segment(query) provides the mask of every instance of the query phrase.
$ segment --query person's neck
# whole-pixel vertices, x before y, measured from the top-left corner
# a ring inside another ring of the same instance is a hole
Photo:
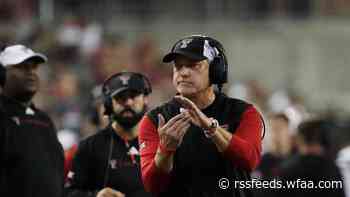
[[[216,96],[214,90],[213,86],[211,86],[201,91],[196,94],[192,96],[188,96],[189,99],[196,104],[196,106],[200,109],[204,109],[210,105],[214,102]]]
[[[131,140],[137,137],[138,133],[137,125],[129,130],[127,130],[121,126],[116,122],[113,122],[112,125],[112,127],[115,133],[123,139],[130,140]]]
[[[13,100],[20,104],[24,107],[26,108],[30,106],[32,102],[31,100],[24,102],[26,101],[21,101],[17,99],[16,98],[16,97],[11,94],[7,91],[5,90],[7,89],[3,89],[2,93],[3,95],[11,100]]]
[[[300,151],[302,153],[300,154],[307,155],[311,155],[320,156],[324,155],[325,151],[323,147],[321,145],[315,144],[311,144],[313,145],[306,145],[306,147]]]

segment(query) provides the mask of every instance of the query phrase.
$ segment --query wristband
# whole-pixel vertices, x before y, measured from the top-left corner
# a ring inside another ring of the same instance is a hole
[[[204,130],[204,133],[207,138],[211,138],[215,135],[216,131],[217,130],[211,131],[213,130]]]
[[[210,127],[209,125],[209,130],[214,130],[215,132],[215,129],[219,127],[219,123],[216,119],[212,118],[211,117],[211,122],[212,120]]]

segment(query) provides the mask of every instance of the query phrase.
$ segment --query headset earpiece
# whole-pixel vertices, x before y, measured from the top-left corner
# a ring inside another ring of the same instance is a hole
[[[221,43],[214,39],[209,37],[207,37],[210,46],[216,49],[218,53],[214,58],[210,64],[209,73],[209,78],[211,83],[214,84],[221,85],[227,82],[228,70],[228,66],[226,58],[224,49],[221,44]]]
[[[111,97],[105,97],[104,100],[105,98],[104,103],[104,114],[110,116],[113,112],[113,102]]]

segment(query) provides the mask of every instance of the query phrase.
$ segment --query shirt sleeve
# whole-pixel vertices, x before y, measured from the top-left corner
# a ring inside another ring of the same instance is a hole
[[[261,158],[261,149],[262,151],[261,142],[261,133],[263,126],[262,119],[259,113],[253,106],[249,106],[243,114],[239,124],[238,128],[234,131],[228,147],[224,152],[224,156],[232,161],[234,165],[235,165],[246,170],[251,171],[255,169],[259,163]]]
[[[171,176],[171,174],[166,173],[157,168],[154,160],[159,143],[159,137],[156,126],[154,124],[146,114],[141,121],[139,127],[139,143],[141,159],[141,164],[142,180],[146,191],[150,192],[156,195],[162,191],[168,186]]]

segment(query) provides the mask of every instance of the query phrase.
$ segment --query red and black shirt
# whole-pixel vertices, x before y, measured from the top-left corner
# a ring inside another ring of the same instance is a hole
[[[216,99],[211,105],[202,110],[203,113],[218,120],[220,126],[233,134],[226,152],[220,153],[211,139],[206,138],[202,129],[194,125],[191,126],[185,135],[182,143],[176,151],[174,158],[173,170],[169,174],[161,171],[155,164],[154,159],[159,143],[159,136],[157,130],[158,121],[157,114],[161,113],[167,121],[180,112],[181,105],[174,100],[172,100],[150,111],[142,120],[140,124],[140,134],[139,138],[141,159],[141,165],[142,177],[145,188],[158,196],[180,196],[185,197],[216,196],[251,196],[251,191],[232,188],[223,190],[218,187],[218,181],[222,178],[226,178],[231,181],[238,180],[249,180],[251,171],[257,166],[260,160],[261,146],[261,133],[263,125],[261,117],[253,105],[237,99],[230,98],[223,94],[216,94]]]
[[[68,173],[67,196],[70,197],[95,197],[99,191],[106,187],[109,187],[119,191],[130,197],[150,197],[151,195],[145,191],[141,179],[139,160],[139,148],[138,139],[136,138],[129,140],[122,139],[114,130],[110,125],[95,134],[81,141],[76,154],[73,160],[72,170]]]

